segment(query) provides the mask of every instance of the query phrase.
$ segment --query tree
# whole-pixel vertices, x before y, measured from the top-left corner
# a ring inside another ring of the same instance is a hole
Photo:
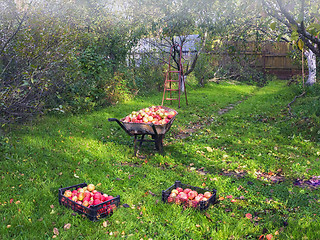
[[[297,43],[300,49],[303,49],[303,46],[306,46],[308,50],[304,53],[307,57],[308,61],[309,73],[309,77],[306,83],[308,85],[313,85],[316,81],[316,57],[320,57],[320,41],[319,37],[320,31],[320,5],[319,1],[315,0],[292,0],[288,1],[282,0],[262,0],[263,5],[268,15],[272,16],[283,27],[285,27],[287,32],[291,35],[291,39]]]
[[[154,44],[154,48],[163,53],[160,56],[160,61],[167,62],[168,49],[177,45],[183,46],[188,40],[188,35],[194,34],[198,35],[201,42],[194,56],[190,60],[185,59],[185,65],[184,74],[187,75],[193,71],[197,60],[206,42],[209,24],[207,23],[212,20],[213,7],[216,1],[211,1],[203,0],[199,1],[187,0],[178,0],[174,1],[168,0],[159,1],[153,0],[141,0],[131,3],[131,13],[132,19],[139,19],[140,23],[142,21],[146,28],[146,37],[151,38],[150,44]],[[177,70],[179,67],[178,61],[179,57],[179,49],[175,47],[171,57],[174,59]]]

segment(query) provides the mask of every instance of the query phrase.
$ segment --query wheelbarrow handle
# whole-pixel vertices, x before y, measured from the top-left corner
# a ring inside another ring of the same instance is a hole
[[[121,121],[120,121],[116,118],[108,118],[108,121],[116,121],[120,126],[128,135],[132,136],[132,135],[122,123]]]

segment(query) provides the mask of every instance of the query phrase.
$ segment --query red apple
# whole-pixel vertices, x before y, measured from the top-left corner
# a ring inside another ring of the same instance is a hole
[[[79,188],[78,187],[77,192],[84,192],[84,189],[83,188]]]
[[[106,201],[112,200],[114,197],[110,195],[108,196]]]
[[[79,192],[77,196],[79,201],[82,201],[84,198],[84,193],[83,192]]]
[[[90,201],[90,197],[84,197],[83,199],[83,203],[84,201],[88,201],[89,202]]]
[[[198,202],[194,200],[189,201],[192,203],[192,207],[196,208],[198,206]]]
[[[96,192],[93,196],[94,201],[96,199],[102,200],[101,199],[102,196],[100,192]]]
[[[195,191],[191,191],[188,193],[188,197],[191,201],[192,200],[197,196],[197,192]]]
[[[64,196],[69,198],[70,197],[72,196],[72,192],[70,190],[66,190],[64,193]]]
[[[78,197],[77,196],[73,196],[72,198],[73,199],[71,200],[76,202],[78,199]]]
[[[85,197],[91,197],[91,193],[89,191],[85,191],[84,194]]]
[[[181,201],[179,197],[177,196],[175,199],[175,203],[177,204],[181,204]]]
[[[170,203],[174,202],[175,198],[171,197],[171,194],[167,199],[168,203]]]
[[[209,200],[205,197],[203,197],[201,201],[206,201]]]
[[[85,200],[84,200],[82,204],[83,206],[88,207],[89,205],[89,201]]]
[[[95,186],[93,184],[89,184],[87,187],[87,190],[91,192],[94,190],[95,190]]]
[[[210,192],[205,192],[204,195],[205,198],[209,199],[212,195]]]
[[[186,190],[185,188],[183,192],[187,194],[192,191],[190,188],[186,188]]]
[[[100,199],[96,199],[93,201],[93,205],[97,205],[101,203]]]
[[[173,198],[177,197],[177,194],[174,192],[172,192],[169,196]]]
[[[200,196],[200,194],[193,199],[198,202],[202,200],[202,198],[204,197]]]
[[[182,202],[186,202],[188,199],[188,197],[186,193],[182,192],[181,191],[178,195],[178,199],[179,197]]]
[[[183,192],[183,189],[180,187],[179,187],[175,189],[179,192],[177,193]]]
[[[173,189],[171,192],[171,193],[175,193],[177,196],[178,194],[179,193],[177,189]]]
[[[108,197],[108,194],[103,194],[104,201],[107,201]]]

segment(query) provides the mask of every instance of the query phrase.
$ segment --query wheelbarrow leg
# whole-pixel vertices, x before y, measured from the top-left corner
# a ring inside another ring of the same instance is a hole
[[[144,140],[144,138],[145,134],[142,134],[141,139],[137,139],[137,136],[139,135],[134,135],[134,156],[136,156],[137,152],[139,152],[140,149],[142,145],[142,143]],[[141,142],[139,143],[139,147],[137,147],[137,141]]]
[[[154,136],[156,151],[157,149],[162,156],[163,154],[163,141],[164,135],[160,134],[162,135],[158,135]]]
[[[134,156],[136,156],[137,150],[137,145],[136,147],[137,143],[137,135],[134,135]]]

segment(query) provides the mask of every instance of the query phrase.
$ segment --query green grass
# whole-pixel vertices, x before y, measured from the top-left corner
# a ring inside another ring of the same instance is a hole
[[[297,120],[288,117],[286,106],[296,94],[296,88],[286,87],[286,82],[275,81],[262,88],[225,83],[208,85],[204,88],[188,90],[189,105],[182,99],[180,110],[175,101],[173,106],[179,113],[171,129],[166,135],[163,156],[155,152],[152,144],[143,144],[139,157],[133,157],[133,140],[114,122],[107,122],[108,117],[122,118],[131,112],[148,106],[161,104],[161,93],[150,96],[141,96],[129,102],[112,106],[96,112],[72,116],[64,115],[46,116],[29,124],[14,127],[4,140],[1,151],[0,227],[0,239],[52,239],[54,227],[59,230],[58,239],[150,239],[258,239],[260,235],[272,234],[276,239],[316,239],[320,236],[319,219],[319,208],[320,200],[318,191],[294,186],[293,181],[298,178],[308,178],[313,175],[320,176],[320,144],[303,132],[297,133],[296,125]],[[73,216],[70,210],[58,204],[58,188],[84,182],[96,184],[101,183],[98,189],[104,192],[121,196],[121,204],[129,204],[130,208],[121,207],[110,217],[97,222],[90,222],[79,215]],[[163,204],[161,200],[161,191],[172,185],[177,180],[196,186],[218,189],[218,196],[225,198],[204,213],[174,205]],[[178,134],[193,127],[198,129],[189,137],[182,139],[174,138]],[[226,113],[220,116],[217,111],[241,100],[242,102]],[[283,178],[281,182],[270,181],[268,177]],[[68,222],[72,225],[66,232],[63,228]],[[298,101],[295,105],[297,111],[302,108]],[[237,201],[231,202],[227,195],[231,195]],[[246,213],[252,214],[252,219],[245,218]],[[102,225],[107,220],[107,226]],[[149,190],[156,195],[149,194]]]

